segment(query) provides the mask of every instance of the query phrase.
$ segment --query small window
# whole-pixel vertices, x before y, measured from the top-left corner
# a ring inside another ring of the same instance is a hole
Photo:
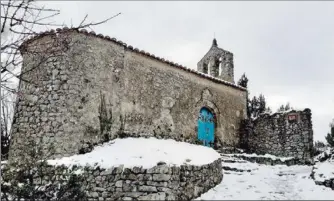
[[[204,63],[203,64],[203,73],[208,74],[208,64]]]

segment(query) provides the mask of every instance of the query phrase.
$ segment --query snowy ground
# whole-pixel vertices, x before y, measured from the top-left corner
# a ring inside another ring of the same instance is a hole
[[[315,166],[314,173],[315,180],[322,182],[326,180],[334,179],[334,152],[331,148],[327,148],[324,152],[316,157],[316,160],[317,162]],[[325,158],[326,155],[330,157],[325,161],[320,160],[321,158]],[[333,154],[330,153],[333,152]],[[321,161],[323,162],[318,162]]]
[[[84,166],[87,165],[92,166],[97,165],[103,168],[115,167],[122,165],[129,168],[136,166],[141,166],[144,168],[150,168],[157,165],[158,162],[164,162],[168,165],[174,165],[179,166],[183,164],[200,165],[211,163],[221,157],[216,151],[208,147],[181,142],[170,139],[142,138],[125,138],[123,139],[116,139],[110,142],[97,147],[92,152],[84,154],[72,156],[54,160],[49,160],[49,163],[54,165],[58,164],[62,164],[70,166],[75,164]]]
[[[320,163],[320,162],[315,165],[315,180],[319,181],[323,181],[322,182],[326,180],[334,179],[334,161],[330,160],[323,162]]]
[[[237,163],[229,163],[223,162],[223,166],[226,166],[240,170],[249,170],[244,172],[224,171],[224,177],[222,183],[201,196],[201,197],[196,200],[284,200],[288,199],[299,200],[334,200],[334,191],[327,187],[316,185],[314,181],[309,177],[312,170],[312,166],[288,166],[282,165],[270,166],[247,162],[236,158]],[[225,159],[231,160],[231,157],[227,158],[225,156]]]

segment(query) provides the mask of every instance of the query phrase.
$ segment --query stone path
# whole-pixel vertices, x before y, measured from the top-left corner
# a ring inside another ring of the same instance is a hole
[[[244,200],[284,200],[288,199],[299,200],[308,199],[319,200],[334,199],[334,191],[323,186],[316,185],[310,177],[312,166],[295,165],[293,166],[280,165],[270,166],[262,164],[252,163],[235,157],[229,154],[223,154],[222,158],[224,170],[224,177],[222,183],[201,196],[201,197],[196,200],[229,200],[233,199]]]

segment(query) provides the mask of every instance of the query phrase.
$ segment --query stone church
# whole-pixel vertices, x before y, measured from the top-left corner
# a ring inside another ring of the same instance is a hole
[[[234,75],[233,54],[219,47],[215,38],[209,50],[198,63],[197,71],[133,47],[119,40],[84,30],[75,30],[66,28],[43,33],[23,43],[20,49],[23,57],[22,79],[30,82],[21,81],[19,85],[19,91],[12,129],[13,138],[10,151],[9,158],[15,158],[23,155],[28,139],[33,139],[46,151],[52,145],[55,151],[51,158],[81,153],[95,145],[119,137],[143,137],[171,138],[176,140],[196,143],[200,142],[208,146],[214,146],[218,143],[224,146],[233,146],[239,144],[239,137],[238,133],[240,121],[246,118],[246,102],[247,90],[235,84]]]

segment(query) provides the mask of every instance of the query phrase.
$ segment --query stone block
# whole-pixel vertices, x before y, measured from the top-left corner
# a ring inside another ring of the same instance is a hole
[[[159,193],[161,192],[158,193],[150,194],[143,196],[138,197],[138,200],[165,200],[166,198],[166,193]]]
[[[167,174],[153,174],[153,181],[169,181],[171,179],[171,175]]]
[[[153,186],[139,186],[138,189],[139,192],[157,192],[157,188]]]

